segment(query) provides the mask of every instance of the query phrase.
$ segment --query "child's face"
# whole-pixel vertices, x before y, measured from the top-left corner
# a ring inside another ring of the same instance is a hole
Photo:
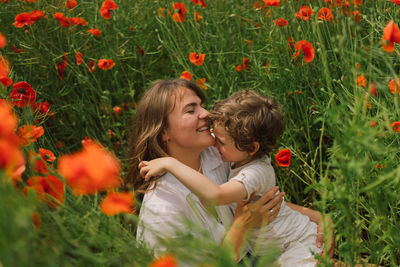
[[[219,151],[221,155],[223,161],[228,162],[234,162],[236,167],[241,166],[251,161],[251,155],[247,152],[238,150],[235,145],[234,141],[227,132],[224,127],[215,123],[213,131],[215,136],[215,146]]]

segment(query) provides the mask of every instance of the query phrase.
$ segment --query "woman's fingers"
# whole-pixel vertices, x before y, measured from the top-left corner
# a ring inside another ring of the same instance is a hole
[[[263,209],[265,211],[270,211],[272,210],[273,215],[277,215],[279,212],[281,204],[283,200],[283,196],[286,194],[284,192],[280,192],[279,194],[275,196],[266,203],[264,204]],[[275,211],[277,212],[274,212]]]

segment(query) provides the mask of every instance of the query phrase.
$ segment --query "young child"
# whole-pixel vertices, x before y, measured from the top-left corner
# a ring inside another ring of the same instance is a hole
[[[170,172],[203,201],[217,205],[230,204],[249,199],[251,195],[260,196],[276,185],[274,169],[271,164],[269,155],[284,130],[283,117],[277,103],[272,99],[250,90],[243,90],[233,94],[227,99],[215,103],[209,116],[213,124],[213,132],[215,136],[215,145],[218,149],[223,161],[231,162],[229,181],[219,186],[215,184],[201,173],[201,168],[196,171],[173,158],[167,157],[141,163],[141,173],[146,179],[166,172]],[[317,225],[306,216],[288,206],[295,208],[292,204],[283,202],[278,215],[275,220],[253,232],[250,238],[250,254],[260,256],[270,248],[271,243],[278,244],[282,251],[278,261],[281,266],[315,266],[317,262],[312,253],[320,253],[322,249],[316,248]],[[319,214],[311,216],[316,222],[319,218]]]

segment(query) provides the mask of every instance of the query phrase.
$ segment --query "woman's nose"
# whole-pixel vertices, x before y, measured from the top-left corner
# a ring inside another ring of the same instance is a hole
[[[202,106],[201,109],[199,116],[200,119],[204,119],[208,117],[210,113],[204,108]]]

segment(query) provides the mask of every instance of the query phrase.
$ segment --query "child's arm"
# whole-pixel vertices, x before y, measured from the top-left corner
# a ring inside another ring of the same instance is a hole
[[[171,157],[163,157],[165,158],[160,158],[149,161],[142,161],[139,165],[141,176],[147,180],[154,176],[160,175],[166,172],[170,172],[172,174],[190,190],[200,198],[210,203],[217,205],[223,205],[241,201],[247,196],[247,192],[243,184],[238,181],[230,181],[219,186],[217,185],[208,178],[199,172],[196,171],[175,159]]]

